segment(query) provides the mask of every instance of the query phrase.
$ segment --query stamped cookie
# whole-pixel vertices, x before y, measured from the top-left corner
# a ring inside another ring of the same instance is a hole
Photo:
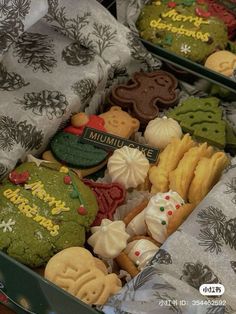
[[[210,144],[216,146],[220,148],[224,148],[226,141],[226,123],[222,119],[222,110],[219,106],[219,99],[214,97],[202,98],[198,98],[190,97],[180,104],[181,105],[171,110],[167,115],[167,116],[172,118],[179,122],[184,132],[188,132],[194,136],[194,137],[202,142],[206,141]]]
[[[68,172],[68,168],[62,167],[57,170],[57,165],[42,165],[38,166],[34,163],[27,162],[18,167],[4,180],[0,186],[0,249],[22,263],[34,267],[38,267],[46,263],[53,254],[69,246],[82,246],[85,241],[85,231],[91,224],[95,218],[98,210],[97,201],[92,191],[72,172]]]
[[[80,142],[80,138],[76,135],[64,132],[60,132],[55,135],[50,144],[52,152],[58,160],[65,163],[69,166],[80,168],[88,168],[93,167],[103,162],[108,156],[108,152],[89,144],[85,144]]]
[[[49,280],[63,289],[70,293],[84,302],[88,304],[103,305],[111,295],[117,293],[121,288],[121,282],[116,274],[108,274],[103,271],[105,265],[101,268],[101,261],[98,265],[97,259],[93,257],[89,251],[83,248],[75,247],[71,247],[58,253],[50,259],[45,269],[45,278]]]
[[[133,116],[139,120],[141,124],[145,126],[149,121],[153,119],[157,116],[159,112],[159,108],[168,108],[171,106],[176,104],[178,97],[178,93],[177,89],[178,83],[177,79],[170,73],[160,70],[154,72],[148,73],[142,72],[138,72],[134,74],[129,84],[125,85],[119,85],[114,87],[109,97],[109,101],[112,105],[116,105],[121,107],[129,112]]]
[[[124,138],[128,138],[135,132],[139,129],[140,124],[139,120],[132,117],[126,112],[121,109],[121,107],[117,106],[112,106],[109,110],[99,115],[100,118],[104,120],[104,126],[107,132],[111,134],[119,136]]]
[[[95,195],[98,203],[99,209],[99,210],[95,219],[95,220],[92,225],[97,226],[101,224],[102,220],[102,219],[106,218],[112,220],[113,220],[113,215],[117,207],[123,203],[125,199],[126,194],[126,190],[125,189],[121,184],[117,183],[103,183],[95,182],[91,180],[87,179],[83,179],[84,183],[91,188]]]

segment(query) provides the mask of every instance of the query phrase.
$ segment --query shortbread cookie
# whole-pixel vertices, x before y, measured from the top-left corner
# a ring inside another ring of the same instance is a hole
[[[110,274],[108,275],[103,272],[101,267],[89,251],[83,248],[75,247],[71,247],[60,252],[53,256],[48,263],[45,269],[45,278],[57,285],[82,301],[88,304],[103,305],[111,295],[117,293],[121,288],[121,282],[116,274]]]
[[[104,126],[107,132],[114,135],[119,136],[123,138],[128,138],[132,135],[137,131],[138,131],[140,124],[139,120],[133,117],[129,114],[127,112],[123,111],[121,107],[117,106],[112,106],[109,110],[99,115],[101,116],[98,116],[104,120]]]
[[[149,173],[149,179],[152,184],[152,189],[150,190],[154,193],[159,192],[167,192],[169,189],[169,176],[170,172],[174,170],[177,166],[179,162],[187,151],[192,147],[196,145],[191,138],[189,134],[185,134],[185,136],[181,139],[174,138],[168,146],[164,150],[159,157],[159,161],[157,165],[150,168]]]

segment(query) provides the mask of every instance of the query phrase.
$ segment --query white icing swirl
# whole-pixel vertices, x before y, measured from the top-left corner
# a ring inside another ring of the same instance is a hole
[[[108,219],[103,219],[100,226],[92,227],[91,232],[93,233],[90,237],[87,242],[93,247],[94,252],[104,258],[114,258],[121,254],[119,253],[125,249],[129,235],[125,230],[125,225],[123,221],[112,221]]]
[[[111,176],[112,182],[116,182],[120,183],[124,185],[126,189],[130,188],[134,188],[145,181],[149,168],[149,161],[142,152],[135,148],[127,147],[129,146],[124,146],[123,148],[117,149],[109,159],[107,166],[109,175]]]

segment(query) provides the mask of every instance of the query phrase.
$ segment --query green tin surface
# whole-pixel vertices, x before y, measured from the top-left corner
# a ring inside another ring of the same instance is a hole
[[[18,314],[23,314],[27,313],[40,314],[98,314],[98,312],[91,307],[81,302],[72,296],[48,281],[30,269],[14,260],[0,251],[0,294],[2,302],[12,309]],[[7,297],[6,302],[3,302],[4,296]]]

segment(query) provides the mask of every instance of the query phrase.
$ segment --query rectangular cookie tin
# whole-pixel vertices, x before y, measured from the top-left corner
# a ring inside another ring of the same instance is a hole
[[[76,314],[80,313],[87,314],[98,314],[100,312],[80,301],[76,298],[46,280],[41,276],[27,267],[19,263],[0,251],[0,302],[8,301],[7,305],[19,314],[31,313],[32,314]],[[236,83],[222,75],[218,75],[200,65],[178,56],[152,44],[146,41],[141,39],[144,45],[148,50],[159,58],[174,65],[178,64],[179,67],[199,76],[207,79],[234,92],[236,91]],[[100,0],[100,2],[110,10],[114,16],[116,14],[116,1],[106,0]]]

